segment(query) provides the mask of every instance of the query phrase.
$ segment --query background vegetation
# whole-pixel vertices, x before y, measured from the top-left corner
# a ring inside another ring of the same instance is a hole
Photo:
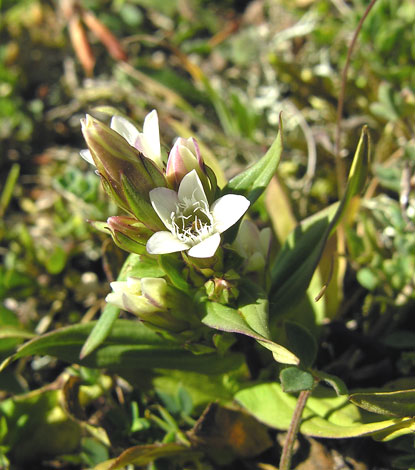
[[[158,109],[163,146],[170,147],[175,136],[197,136],[204,155],[216,158],[228,178],[259,159],[276,137],[279,112],[283,112],[284,153],[277,175],[265,196],[256,203],[253,212],[259,227],[269,224],[275,229],[275,253],[296,223],[337,200],[344,190],[346,175],[364,123],[368,125],[371,138],[371,174],[368,186],[337,237],[331,239],[321,266],[309,289],[314,298],[330,279],[324,297],[313,307],[319,336],[318,367],[341,377],[350,389],[386,387],[414,389],[415,341],[412,314],[415,303],[415,143],[414,138],[415,84],[415,10],[413,0],[378,0],[363,25],[350,63],[338,149],[335,136],[338,131],[337,103],[341,92],[341,76],[352,36],[369,2],[362,0],[254,0],[249,2],[190,0],[84,0],[81,8],[71,1],[5,0],[1,1],[0,64],[0,359],[6,359],[25,341],[64,326],[82,324],[98,318],[111,281],[115,279],[127,255],[88,223],[117,213],[90,167],[78,155],[84,146],[79,121],[87,113],[101,113],[112,106],[139,124],[152,108]],[[130,369],[116,375],[112,370],[90,368],[42,354],[20,358],[0,373],[0,468],[18,468],[34,461],[37,468],[96,468],[135,444],[172,443],[167,458],[156,460],[156,453],[134,462],[150,468],[237,468],[276,469],[282,432],[259,427],[256,421],[238,425],[244,438],[256,449],[233,445],[234,416],[219,412],[204,451],[178,452],[174,444],[197,438],[196,422],[209,402],[229,403],[242,382],[277,378],[276,367],[244,338],[234,348],[247,354],[243,369],[202,379],[196,372]],[[295,468],[415,468],[414,440],[411,435],[380,443],[369,438],[326,440],[301,437]],[[216,440],[224,439],[232,449],[217,459]],[[82,384],[81,402],[71,398]],[[54,416],[66,416],[55,429]],[[301,319],[300,310],[291,315]],[[86,21],[82,11],[92,15]]]

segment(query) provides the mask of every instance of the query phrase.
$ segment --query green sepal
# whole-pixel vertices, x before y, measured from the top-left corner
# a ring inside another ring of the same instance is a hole
[[[148,193],[144,195],[138,191],[132,183],[127,175],[122,175],[121,180],[122,187],[131,212],[133,213],[136,218],[142,222],[149,228],[155,231],[165,230],[165,227],[153,208],[149,200],[149,195]]]

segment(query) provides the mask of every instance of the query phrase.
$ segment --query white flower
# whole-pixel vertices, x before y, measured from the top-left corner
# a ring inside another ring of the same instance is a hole
[[[162,254],[188,250],[190,256],[200,258],[206,258],[214,255],[220,243],[220,234],[225,231],[239,220],[247,210],[250,203],[248,199],[241,195],[229,194],[218,199],[210,207],[196,170],[192,170],[181,181],[178,192],[165,188],[156,188],[150,191],[150,198],[153,208],[169,231],[156,232],[147,242],[147,251],[151,254]]]
[[[113,292],[107,295],[105,301],[137,315],[153,313],[164,309],[164,303],[163,299],[167,284],[165,280],[161,278],[146,278],[140,279],[132,277],[128,277],[127,281],[115,281],[110,283]],[[148,295],[148,290],[152,290],[152,296]]]
[[[119,134],[126,139],[129,144],[144,154],[144,156],[154,161],[159,168],[163,167],[160,144],[158,118],[157,111],[153,110],[144,118],[143,131],[141,134],[138,130],[130,121],[123,117],[119,116],[113,116],[110,123],[110,128],[114,130]],[[95,166],[93,159],[89,150],[85,149],[80,152],[81,155],[86,161]]]
[[[263,270],[266,265],[269,253],[272,232],[268,226],[260,231],[252,221],[245,219],[241,223],[238,233],[231,247],[234,248],[241,257],[245,259],[244,266],[244,272],[253,272]]]

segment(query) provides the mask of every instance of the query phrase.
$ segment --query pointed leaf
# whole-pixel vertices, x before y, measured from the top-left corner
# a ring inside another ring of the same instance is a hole
[[[328,238],[334,231],[349,205],[352,198],[358,194],[362,189],[368,173],[369,157],[369,138],[366,125],[362,131],[361,137],[355,154],[349,176],[345,194],[340,203],[335,204],[305,220],[290,234],[275,261],[272,272],[271,302],[277,306],[279,315],[293,306],[301,298],[301,294],[305,292],[310,283],[311,279],[321,257]]]
[[[275,140],[265,155],[254,165],[230,180],[223,190],[223,194],[230,193],[236,193],[246,196],[252,205],[265,190],[276,171],[279,163],[282,151],[282,123],[280,119],[280,129]]]
[[[362,408],[374,413],[390,416],[405,417],[415,416],[415,389],[410,390],[403,390],[390,392],[356,393],[350,395],[350,399],[353,403]]]
[[[120,309],[114,305],[110,304],[106,304],[99,319],[96,323],[90,334],[86,340],[80,352],[80,359],[83,359],[103,343],[110,333],[112,328],[120,313]]]
[[[13,360],[35,354],[55,356],[64,361],[94,368],[106,368],[117,372],[133,370],[170,369],[187,370],[210,374],[223,372],[239,367],[243,361],[243,356],[239,354],[228,354],[219,361],[216,354],[195,355],[183,349],[181,345],[166,340],[156,333],[137,321],[117,320],[114,324],[105,342],[83,359],[79,359],[80,349],[97,322],[93,322],[61,328],[34,339],[21,346],[12,358]],[[8,364],[10,360],[4,363],[3,367]]]
[[[322,371],[313,370],[313,372],[314,376],[321,380],[325,382],[332,387],[338,396],[343,395],[347,395],[348,391],[346,386],[344,382],[338,377],[327,373]]]

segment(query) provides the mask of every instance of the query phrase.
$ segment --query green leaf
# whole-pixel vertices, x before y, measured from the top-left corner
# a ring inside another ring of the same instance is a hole
[[[207,302],[204,304],[205,310],[205,315],[201,322],[212,328],[223,331],[243,334],[251,337],[255,339],[263,346],[271,351],[276,361],[286,364],[292,364],[296,365],[300,362],[298,358],[286,348],[270,340],[256,331],[248,325],[240,311],[215,302]]]
[[[132,370],[151,370],[156,368],[186,370],[209,374],[221,373],[239,367],[243,361],[243,356],[239,354],[228,354],[219,361],[216,354],[195,355],[183,349],[179,344],[168,341],[139,322],[126,320],[117,320],[105,342],[81,360],[79,356],[80,350],[86,339],[94,327],[96,322],[81,324],[62,328],[41,336],[26,343],[12,356],[13,360],[35,354],[55,356],[64,361],[78,364],[93,368],[105,368],[118,372]],[[11,360],[6,360],[0,368],[4,368]]]
[[[317,352],[317,343],[315,339],[308,330],[299,324],[294,322],[286,321],[284,324],[285,329],[290,348],[300,360],[303,367],[307,368],[312,366],[316,358]]]
[[[306,390],[312,390],[314,383],[314,379],[312,374],[306,371],[300,369],[296,367],[289,367],[282,370],[280,374],[280,378],[283,391],[287,393],[292,393],[301,391]]]
[[[373,435],[381,439],[390,439],[400,434],[409,434],[415,432],[415,424],[412,418],[390,419],[384,419],[360,409],[354,404],[349,402],[346,396],[337,397],[333,391],[319,385],[308,399],[302,416],[303,420],[300,429],[300,433],[317,437],[332,438],[346,438]],[[239,403],[260,421],[276,429],[285,430],[289,427],[296,404],[297,398],[284,392],[278,383],[265,383],[246,388],[236,393],[235,398]]]
[[[9,204],[13,194],[13,192],[20,174],[20,166],[18,163],[14,163],[11,168],[8,174],[2,191],[0,195],[0,217],[3,217]]]
[[[246,196],[252,205],[265,190],[276,171],[279,163],[282,151],[282,124],[280,120],[280,129],[275,140],[265,155],[254,165],[238,175],[231,179],[222,192],[223,194],[232,193],[236,193]]]
[[[242,280],[239,285],[241,292],[239,299],[240,306],[239,311],[245,321],[252,329],[266,338],[270,340],[270,334],[268,326],[268,315],[269,307],[267,295],[255,284],[248,282]]]
[[[400,417],[411,417],[415,416],[415,389],[410,390],[403,390],[390,392],[356,393],[352,394],[349,398],[353,403],[362,408],[371,412],[384,415]]]
[[[333,233],[342,217],[346,211],[352,198],[362,190],[367,177],[369,161],[369,138],[366,125],[361,135],[349,175],[348,182],[344,196],[340,202],[325,209],[302,222],[288,237],[276,259],[271,273],[272,277],[271,296],[270,300],[275,306],[274,310],[279,314],[293,307],[302,297],[310,283],[314,272],[319,262],[329,236]]]
[[[314,376],[321,380],[325,382],[333,388],[338,396],[343,395],[347,395],[348,391],[346,386],[344,382],[338,377],[327,373],[322,371],[314,370],[313,371]]]
[[[64,268],[66,264],[67,260],[67,254],[63,247],[59,245],[57,245],[52,252],[45,256],[44,264],[47,270],[51,274],[59,274]]]
[[[119,308],[115,306],[110,304],[106,304],[99,319],[96,323],[90,334],[86,340],[80,352],[80,359],[83,359],[103,343],[110,333],[113,326],[118,317],[120,312]]]

